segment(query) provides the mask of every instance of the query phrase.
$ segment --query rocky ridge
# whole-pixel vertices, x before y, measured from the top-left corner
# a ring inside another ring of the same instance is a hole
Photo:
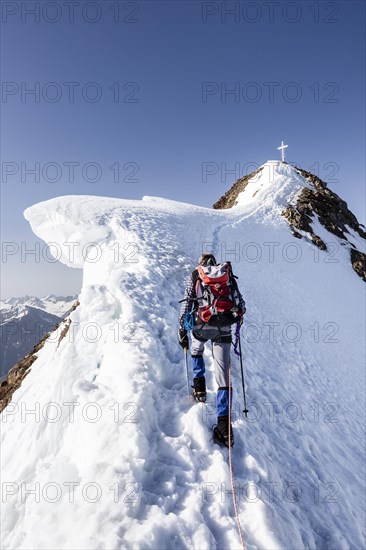
[[[294,165],[294,169],[307,181],[310,187],[304,187],[296,198],[296,202],[287,205],[282,211],[282,215],[287,221],[293,236],[300,239],[307,235],[314,244],[322,250],[327,250],[327,245],[315,231],[312,226],[315,216],[326,230],[341,240],[343,245],[348,246],[350,253],[350,262],[355,272],[366,282],[366,254],[356,248],[347,236],[350,236],[350,229],[357,233],[362,239],[366,240],[366,232],[364,227],[349,209],[347,203],[326,186],[328,185],[315,175]],[[229,209],[237,204],[238,195],[244,191],[250,180],[256,176],[262,169],[262,167],[256,171],[236,181],[230,189],[213,205],[213,209]]]

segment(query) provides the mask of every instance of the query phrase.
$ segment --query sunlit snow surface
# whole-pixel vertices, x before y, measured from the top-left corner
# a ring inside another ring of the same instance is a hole
[[[53,253],[70,267],[85,267],[79,307],[71,314],[72,327],[60,344],[54,336],[39,353],[36,363],[2,416],[2,547],[12,549],[232,549],[241,548],[232,503],[227,450],[218,448],[210,439],[214,417],[215,384],[209,345],[206,352],[208,404],[195,404],[188,398],[183,353],[177,342],[177,318],[185,281],[203,250],[213,249],[219,261],[231,260],[248,307],[242,334],[249,412],[248,420],[243,418],[240,367],[233,355],[235,434],[233,464],[240,517],[248,549],[360,549],[364,547],[364,337],[365,331],[364,284],[351,268],[348,250],[315,220],[316,233],[330,246],[328,252],[319,251],[306,239],[294,239],[280,214],[284,205],[308,184],[292,167],[270,161],[239,197],[238,205],[224,212],[147,196],[141,201],[69,195],[27,208],[25,215],[37,236],[53,244]],[[352,232],[352,240],[361,246],[359,237]]]

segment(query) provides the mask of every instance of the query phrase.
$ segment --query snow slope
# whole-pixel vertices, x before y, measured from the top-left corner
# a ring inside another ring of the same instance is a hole
[[[71,313],[72,326],[63,340],[46,342],[29,374],[2,416],[2,547],[9,549],[49,548],[70,549],[240,549],[240,542],[234,517],[227,454],[211,442],[211,428],[214,423],[214,384],[209,346],[206,351],[208,404],[195,404],[187,397],[183,355],[176,338],[178,309],[185,281],[203,250],[213,249],[218,260],[231,260],[248,307],[242,334],[249,408],[248,420],[243,418],[240,373],[237,359],[233,359],[235,448],[232,454],[239,513],[248,549],[292,548],[359,549],[364,547],[364,341],[365,325],[364,284],[351,268],[348,251],[319,225],[318,233],[325,242],[335,244],[323,253],[304,240],[294,239],[280,214],[283,205],[294,198],[306,181],[287,165],[270,162],[242,194],[238,205],[226,212],[150,197],[138,201],[82,196],[62,197],[32,206],[24,212],[35,233],[46,241],[56,242],[62,247],[64,264],[85,269],[79,307]]]

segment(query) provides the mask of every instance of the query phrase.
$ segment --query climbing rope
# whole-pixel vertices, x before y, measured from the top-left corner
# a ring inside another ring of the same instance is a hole
[[[233,499],[234,508],[240,539],[243,550],[247,550],[244,541],[240,520],[238,512],[237,501],[235,490],[235,483],[233,471],[232,460],[231,432],[231,401],[232,397],[231,396],[232,392],[231,379],[231,366],[229,369],[229,414],[228,418],[229,426],[229,465],[231,482]]]
[[[235,490],[235,483],[233,471],[232,460],[231,431],[231,404],[232,396],[231,373],[231,366],[229,369],[229,414],[228,418],[229,428],[229,466],[232,491],[234,508],[242,549],[246,550],[239,516],[238,512],[237,501]],[[241,358],[240,327],[240,323],[237,323],[235,335],[234,350],[235,354]],[[184,321],[184,326],[187,331],[188,332],[194,328],[194,316],[192,311],[186,314]],[[245,394],[243,375],[242,371],[243,390],[244,394],[245,407],[244,412],[247,413]],[[188,380],[187,351],[185,348],[185,356],[187,372],[187,382]]]

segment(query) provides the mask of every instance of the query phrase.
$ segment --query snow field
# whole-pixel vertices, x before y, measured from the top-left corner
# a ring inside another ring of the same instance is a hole
[[[243,419],[240,371],[237,359],[232,357],[235,444],[233,462],[240,517],[247,549],[304,548],[342,549],[363,547],[364,484],[362,475],[364,460],[362,424],[364,399],[363,346],[364,322],[363,283],[350,268],[347,252],[340,245],[335,262],[326,262],[327,253],[321,251],[318,262],[308,241],[294,239],[279,214],[288,197],[293,198],[306,181],[291,169],[275,162],[270,182],[266,164],[258,180],[248,185],[235,208],[223,212],[151,197],[136,202],[98,197],[64,197],[33,206],[24,213],[38,237],[59,243],[65,264],[85,268],[79,306],[71,315],[73,330],[60,342],[47,343],[2,418],[3,519],[3,548],[43,548],[88,549],[235,549],[241,547],[233,510],[227,451],[214,445],[211,439],[214,411],[215,386],[209,344],[205,354],[209,395],[207,404],[194,404],[187,396],[183,353],[177,342],[178,301],[183,296],[184,282],[204,248],[211,246],[217,254],[235,248],[235,243],[256,243],[263,255],[255,261],[234,257],[218,258],[231,260],[248,307],[242,338],[250,417]],[[24,402],[29,410],[55,403],[63,412],[57,421],[20,414]],[[77,251],[93,241],[102,255],[97,261],[87,261]],[[336,241],[319,225],[315,231],[326,241]],[[70,241],[80,243],[71,262]],[[301,257],[295,262],[288,253],[301,250]],[[264,243],[273,243],[273,261],[266,255],[270,247]],[[37,494],[22,494],[22,483]],[[89,322],[89,333],[81,330]]]

